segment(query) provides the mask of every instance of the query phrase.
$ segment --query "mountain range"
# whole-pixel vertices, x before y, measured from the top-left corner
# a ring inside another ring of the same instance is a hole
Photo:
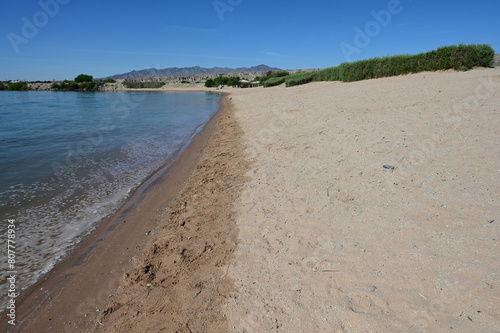
[[[270,71],[281,70],[280,68],[272,67],[265,65],[257,65],[259,66],[247,67],[233,68],[221,67],[205,68],[197,66],[193,67],[187,67],[181,68],[175,67],[171,68],[159,69],[151,68],[138,71],[134,70],[130,72],[122,74],[117,74],[106,78],[124,79],[128,78],[149,77],[159,76],[180,75],[212,74],[224,74],[238,72]]]

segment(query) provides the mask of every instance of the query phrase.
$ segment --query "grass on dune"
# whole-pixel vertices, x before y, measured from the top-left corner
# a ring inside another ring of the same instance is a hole
[[[390,56],[382,58],[375,58],[348,63],[343,63],[339,66],[327,68],[319,71],[305,72],[286,76],[286,86],[289,87],[303,84],[315,81],[338,81],[349,82],[386,77],[417,73],[425,71],[433,71],[453,69],[458,70],[469,70],[475,67],[489,67],[493,65],[495,52],[490,45],[480,44],[473,44],[467,45],[462,44],[442,47],[432,51],[415,55],[402,55]]]

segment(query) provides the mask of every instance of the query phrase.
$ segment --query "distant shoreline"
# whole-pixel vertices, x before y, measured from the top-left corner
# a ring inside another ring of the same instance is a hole
[[[233,77],[243,77],[252,80],[259,76],[265,76],[269,71],[253,71],[251,72],[235,72],[229,73],[207,74],[179,75],[157,76],[120,79],[114,79],[117,83],[105,83],[106,78],[98,78],[93,80],[94,82],[103,83],[102,88],[98,91],[132,91],[136,89],[128,89],[120,84],[125,81],[136,82],[164,82],[165,86],[161,88],[157,89],[159,90],[169,86],[172,88],[176,89],[181,87],[190,88],[189,85],[199,84],[203,85],[206,80],[214,79],[220,76]],[[51,88],[54,83],[60,84],[66,80],[55,80],[53,81],[22,81],[27,83],[29,91],[59,91],[61,90]],[[304,69],[302,70],[286,70],[291,74],[316,70],[317,69]],[[182,81],[190,83],[182,83]],[[145,89],[138,89],[142,91]]]

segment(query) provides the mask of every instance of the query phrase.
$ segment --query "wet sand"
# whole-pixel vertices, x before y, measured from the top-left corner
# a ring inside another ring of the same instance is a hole
[[[235,118],[231,100],[226,98],[226,105],[211,141],[189,183],[183,190],[170,211],[163,221],[163,226],[157,238],[149,247],[142,257],[141,264],[128,274],[123,291],[113,299],[98,320],[101,324],[98,331],[115,332],[222,332],[227,331],[227,321],[222,309],[228,297],[235,297],[237,289],[232,279],[228,277],[227,266],[231,261],[238,242],[238,232],[234,204],[240,196],[246,178],[245,173],[249,170],[241,140],[243,132]]]

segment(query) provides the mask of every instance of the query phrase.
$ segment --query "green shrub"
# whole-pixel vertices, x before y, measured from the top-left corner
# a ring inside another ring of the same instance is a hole
[[[7,90],[14,91],[23,91],[28,90],[27,82],[18,82],[14,83],[10,83],[7,88]]]
[[[217,87],[222,85],[223,86],[233,86],[233,87],[237,86],[241,78],[237,77],[228,77],[220,76],[214,79],[208,79],[205,83],[205,87]]]
[[[208,79],[207,81],[206,79],[205,86],[206,87],[214,87],[216,86],[213,79]]]
[[[287,77],[273,77],[266,80],[262,83],[261,84],[265,87],[270,87],[279,85],[285,82],[286,78]]]
[[[60,89],[64,89],[62,90],[69,88],[69,83],[71,83],[67,80],[65,80],[61,82],[60,85]]]
[[[291,78],[287,77],[287,87],[299,84],[307,83],[313,81],[340,81],[349,82],[416,73],[424,71],[433,71],[453,69],[458,70],[469,70],[476,66],[481,67],[489,67],[493,65],[495,51],[488,45],[478,45],[474,44],[468,45],[461,44],[438,48],[437,50],[415,55],[399,55],[381,58],[375,58],[348,63],[343,63],[336,67],[327,68],[317,72],[311,76],[311,74],[301,73]]]
[[[116,82],[113,78],[109,78],[104,82],[107,83],[115,83]]]
[[[0,82],[0,91],[6,90],[7,89],[6,85],[2,82]]]
[[[51,89],[55,90],[72,91],[99,91],[101,86],[104,84],[101,82],[97,82],[93,81],[89,82],[77,83],[73,81],[63,80],[65,81],[63,81],[59,83],[55,82],[51,85]]]
[[[95,82],[91,81],[93,82],[83,83],[81,84],[79,88],[80,89],[86,91],[93,91],[96,86]]]
[[[292,86],[299,85],[307,83],[312,82],[314,78],[314,76],[317,72],[313,71],[311,72],[305,72],[293,74],[286,77],[286,87],[290,87]]]
[[[287,71],[277,71],[272,74],[272,77],[285,77],[291,74]]]
[[[74,80],[76,83],[89,82],[93,80],[93,76],[90,75],[80,74]]]
[[[123,84],[126,87],[130,89],[143,89],[160,88],[166,84],[163,82],[138,82],[128,81],[124,81]]]
[[[180,82],[183,84],[189,84],[192,82],[184,80]]]
[[[259,76],[255,78],[255,81],[259,81],[262,86],[266,87],[265,82],[271,79],[286,77],[286,76],[290,75],[290,73],[286,71],[279,71],[275,72],[269,71],[265,74],[267,75],[262,77]]]

